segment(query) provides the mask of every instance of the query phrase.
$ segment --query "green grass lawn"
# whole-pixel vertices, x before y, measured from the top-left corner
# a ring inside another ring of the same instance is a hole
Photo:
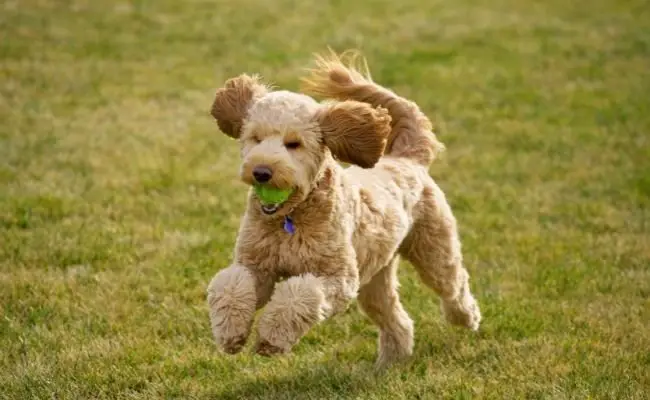
[[[62,398],[375,399],[491,398],[498,399],[641,399],[650,397],[650,4],[646,1],[439,1],[208,1],[8,0],[0,2],[0,399]],[[298,78],[314,53],[329,45],[338,50],[357,47],[367,56],[375,80],[418,102],[433,120],[448,152],[430,170],[447,195],[458,218],[473,289],[481,305],[485,320],[478,335],[452,328],[441,321],[437,297],[419,282],[409,264],[400,269],[403,303],[417,324],[414,358],[380,375],[373,372],[377,331],[354,307],[312,330],[289,356],[269,359],[251,355],[219,355],[210,332],[205,289],[214,273],[229,264],[247,188],[238,181],[238,146],[218,131],[208,112],[215,87],[240,72],[260,73],[280,87],[297,90]]]

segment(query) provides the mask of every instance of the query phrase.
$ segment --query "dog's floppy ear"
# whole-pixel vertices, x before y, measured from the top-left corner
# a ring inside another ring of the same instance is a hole
[[[225,84],[224,87],[217,90],[211,109],[211,114],[216,120],[221,131],[230,137],[237,138],[240,136],[243,122],[247,115],[249,109],[254,102],[268,92],[268,88],[264,85],[260,83],[258,77],[243,74],[237,77],[229,79]]]
[[[331,151],[335,158],[343,162],[355,164],[364,168],[372,168],[383,154],[391,128],[391,118],[387,110],[380,107],[374,108],[366,103],[349,100],[324,105],[317,115],[317,119],[325,143]]]

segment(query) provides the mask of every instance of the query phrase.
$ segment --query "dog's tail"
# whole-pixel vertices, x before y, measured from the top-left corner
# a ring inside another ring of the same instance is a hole
[[[438,141],[432,130],[432,125],[430,121],[421,111],[416,104],[373,82],[370,76],[366,61],[353,52],[347,52],[339,56],[332,52],[329,56],[316,55],[316,68],[310,70],[310,75],[302,80],[304,91],[312,95],[343,101],[352,100],[368,103],[375,107],[380,106],[387,109],[392,119],[391,125],[392,131],[388,138],[385,154],[400,157],[408,158],[428,167],[445,147]]]

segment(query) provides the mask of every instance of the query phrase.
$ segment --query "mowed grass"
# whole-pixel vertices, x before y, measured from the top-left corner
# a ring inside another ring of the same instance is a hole
[[[0,399],[64,398],[373,399],[458,398],[644,399],[650,397],[650,5],[646,1],[417,1],[171,1],[92,1],[5,0],[0,7]],[[448,152],[430,170],[447,195],[458,218],[473,289],[482,307],[484,323],[476,335],[442,323],[436,297],[418,281],[410,265],[400,269],[402,299],[417,326],[413,359],[380,375],[372,371],[378,331],[354,307],[313,329],[289,356],[269,359],[251,355],[223,356],[216,351],[210,330],[204,290],[213,274],[229,264],[247,188],[238,181],[238,147],[218,131],[208,112],[214,89],[240,72],[260,73],[281,88],[298,89],[298,78],[314,53],[329,45],[338,50],[359,47],[368,58],[375,80],[418,102],[433,120]]]

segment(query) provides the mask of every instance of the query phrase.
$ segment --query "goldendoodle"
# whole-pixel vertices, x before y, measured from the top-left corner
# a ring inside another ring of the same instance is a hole
[[[307,95],[271,89],[254,76],[243,75],[230,79],[216,93],[211,112],[222,132],[238,140],[241,146],[241,179],[251,186],[247,208],[241,223],[232,264],[215,275],[208,287],[208,303],[212,330],[217,343],[227,354],[241,351],[250,334],[256,310],[264,307],[258,322],[258,337],[254,351],[264,355],[288,352],[312,326],[344,310],[356,298],[361,309],[380,329],[377,365],[384,366],[411,355],[413,348],[413,322],[399,301],[397,270],[401,256],[414,266],[423,282],[438,294],[443,314],[450,323],[477,330],[481,319],[479,308],[470,291],[468,274],[463,265],[460,242],[455,219],[442,191],[428,174],[428,168],[443,147],[434,134],[429,120],[414,103],[373,82],[362,59],[346,54],[316,56],[316,66],[303,81],[305,93],[326,99],[320,103]]]

